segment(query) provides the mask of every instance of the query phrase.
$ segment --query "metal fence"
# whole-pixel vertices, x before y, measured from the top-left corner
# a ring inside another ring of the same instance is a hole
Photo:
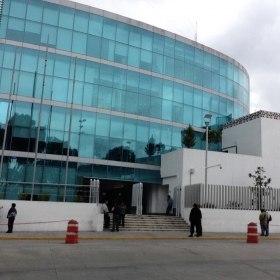
[[[270,211],[280,211],[280,189],[276,188],[266,187],[268,188],[258,188],[250,186],[242,186],[220,185],[209,185],[205,188],[204,184],[185,185],[185,207],[188,208],[192,207],[194,203],[200,204],[202,208],[225,209],[248,210],[259,210],[262,208],[266,209]]]

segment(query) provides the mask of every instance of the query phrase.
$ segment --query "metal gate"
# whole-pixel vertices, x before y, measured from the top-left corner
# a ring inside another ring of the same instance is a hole
[[[96,203],[98,206],[99,201],[99,197],[100,181],[97,179],[90,179],[90,188],[89,199],[89,203]]]
[[[137,184],[133,184],[132,189],[132,199],[131,206],[136,206],[136,214],[138,215],[142,215],[142,205],[143,187],[143,183],[135,183]]]

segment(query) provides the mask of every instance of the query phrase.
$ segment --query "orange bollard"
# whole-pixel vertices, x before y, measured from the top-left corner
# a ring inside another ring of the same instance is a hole
[[[248,224],[247,239],[247,243],[258,243],[259,239],[258,238],[258,233],[257,224],[255,223],[250,223]]]
[[[78,243],[78,222],[74,220],[70,220],[68,223],[66,238],[65,244],[74,244]]]

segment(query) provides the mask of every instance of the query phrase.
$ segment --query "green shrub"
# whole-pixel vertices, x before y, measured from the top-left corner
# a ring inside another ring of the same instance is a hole
[[[79,195],[75,195],[73,199],[73,202],[77,202],[81,203],[84,202],[84,198],[83,197]]]
[[[19,193],[18,196],[18,200],[27,200],[29,195],[31,194],[25,193]]]

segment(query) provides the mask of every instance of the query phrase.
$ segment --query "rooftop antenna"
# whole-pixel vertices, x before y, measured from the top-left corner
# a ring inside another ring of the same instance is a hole
[[[196,25],[195,36],[195,42],[197,42],[197,23],[196,21]]]

